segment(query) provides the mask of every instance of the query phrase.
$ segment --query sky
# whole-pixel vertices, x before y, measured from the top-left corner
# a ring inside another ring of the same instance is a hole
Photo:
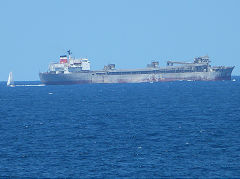
[[[71,49],[73,56],[81,58],[88,58],[91,62],[91,70],[102,69],[104,65],[111,63],[115,63],[117,68],[143,68],[149,63],[154,60],[159,61],[161,66],[165,66],[168,60],[184,61],[188,62],[193,60],[194,57],[208,55],[214,66],[236,66],[232,75],[240,75],[240,29],[240,0],[83,0],[11,0],[0,0],[0,49],[1,55],[0,64],[0,81],[6,81],[11,70],[16,81],[29,81],[39,80],[39,72],[47,71],[49,63],[59,61],[59,56],[66,54],[67,49]]]

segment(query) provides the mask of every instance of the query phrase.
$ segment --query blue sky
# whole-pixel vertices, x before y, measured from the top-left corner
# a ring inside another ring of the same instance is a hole
[[[117,68],[141,68],[146,66],[146,64],[153,60],[158,60],[161,66],[165,66],[167,60],[175,60],[190,61],[195,57],[208,54],[212,61],[212,65],[217,65],[236,66],[233,72],[234,75],[240,75],[240,0],[234,0],[153,0],[87,0],[83,1],[79,0],[41,0],[37,1],[29,0],[2,0],[0,3],[0,48],[1,54],[0,77],[0,81],[7,80],[8,73],[13,70],[14,80],[39,80],[38,75],[39,71],[46,71],[50,62],[59,61],[59,56],[64,54],[66,50],[71,49],[74,57],[87,57],[91,62],[92,69],[102,69],[104,65],[111,63],[115,63]]]

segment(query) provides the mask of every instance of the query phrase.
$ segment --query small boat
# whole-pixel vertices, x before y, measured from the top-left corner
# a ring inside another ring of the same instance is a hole
[[[10,87],[15,87],[14,81],[13,78],[12,72],[10,72],[8,77],[7,86]]]

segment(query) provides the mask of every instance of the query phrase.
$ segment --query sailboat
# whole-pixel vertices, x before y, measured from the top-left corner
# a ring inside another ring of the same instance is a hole
[[[8,77],[7,86],[11,87],[15,87],[14,81],[13,78],[12,72],[10,72]]]

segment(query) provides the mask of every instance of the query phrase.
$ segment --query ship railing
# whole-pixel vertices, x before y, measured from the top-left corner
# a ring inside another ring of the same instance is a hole
[[[189,62],[183,62],[171,61],[167,61],[167,66],[173,66],[173,64],[177,64],[190,65],[195,63]]]

